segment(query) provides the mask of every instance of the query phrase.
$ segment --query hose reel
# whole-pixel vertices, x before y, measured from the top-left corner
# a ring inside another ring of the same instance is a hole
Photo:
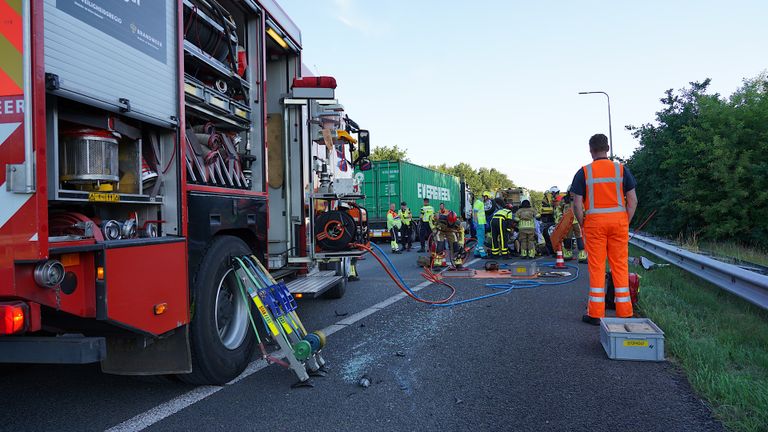
[[[353,217],[346,212],[340,211],[327,211],[316,216],[314,233],[317,244],[321,249],[329,251],[340,251],[349,249],[349,245],[354,242],[356,234],[357,225]]]

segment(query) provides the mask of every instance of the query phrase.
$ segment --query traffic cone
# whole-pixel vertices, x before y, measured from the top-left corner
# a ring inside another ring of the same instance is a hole
[[[557,249],[557,255],[556,262],[554,268],[557,269],[566,269],[567,267],[564,262],[563,256],[563,252],[560,248],[558,251]]]

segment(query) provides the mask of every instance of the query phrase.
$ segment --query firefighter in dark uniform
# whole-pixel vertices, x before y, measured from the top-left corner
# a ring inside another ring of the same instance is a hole
[[[510,236],[513,230],[513,226],[514,214],[511,209],[502,208],[493,215],[490,222],[492,238],[491,245],[491,257],[498,258],[508,258],[510,255],[509,245],[510,247]]]

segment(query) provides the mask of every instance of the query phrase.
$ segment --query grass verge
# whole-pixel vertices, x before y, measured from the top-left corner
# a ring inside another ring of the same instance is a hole
[[[764,250],[756,248],[743,246],[732,243],[713,243],[703,242],[699,245],[701,250],[710,252],[717,256],[723,256],[733,258],[742,261],[768,266],[768,253]]]
[[[764,266],[768,266],[768,250],[759,247],[742,245],[735,242],[718,242],[702,241],[695,235],[683,240],[682,236],[677,239],[677,243],[682,247],[696,253],[704,253],[711,254],[716,258],[729,258],[744,263],[751,263]]]
[[[768,431],[768,313],[674,266],[648,271],[633,265],[630,270],[641,275],[640,312],[654,321],[664,330],[666,350],[684,369],[694,390],[710,404],[715,414],[730,431]],[[659,263],[659,258],[630,245],[630,256],[644,255]]]

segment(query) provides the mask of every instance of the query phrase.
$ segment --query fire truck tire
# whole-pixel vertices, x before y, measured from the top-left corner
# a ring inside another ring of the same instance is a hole
[[[338,283],[324,293],[323,297],[330,299],[339,299],[343,297],[346,291],[348,283],[348,277],[349,271],[347,267],[349,264],[349,259],[345,258],[338,262],[332,262],[321,266],[328,270],[336,270],[336,275],[342,275],[343,277]]]
[[[190,333],[192,373],[177,376],[184,382],[202,385],[223,385],[235,378],[244,370],[250,361],[254,349],[255,337],[248,321],[247,308],[251,307],[251,303],[243,299],[238,290],[230,260],[232,256],[248,255],[253,252],[243,240],[232,236],[218,236],[212,241],[194,275],[191,292],[192,299]]]

